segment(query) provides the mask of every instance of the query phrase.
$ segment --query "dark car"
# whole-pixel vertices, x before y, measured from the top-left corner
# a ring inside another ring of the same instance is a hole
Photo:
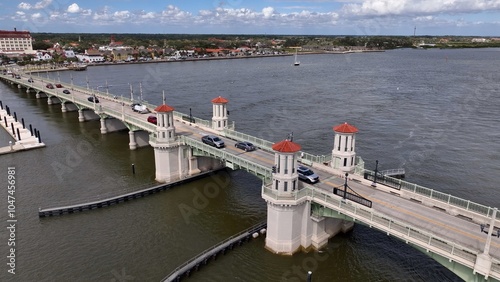
[[[54,86],[53,85],[49,83],[49,84],[46,85],[46,88],[53,89],[54,89]]]
[[[240,141],[235,144],[235,147],[243,150],[248,152],[249,151],[257,150],[256,149],[256,148],[252,143],[245,141]]]
[[[156,125],[157,123],[157,117],[155,116],[149,116],[147,119],[147,121]]]
[[[99,101],[97,97],[91,96],[86,99],[90,102],[96,103],[99,103]]]
[[[202,137],[202,142],[211,146],[213,146],[217,148],[221,148],[225,146],[224,141],[222,141],[219,137],[212,135],[207,135]]]
[[[297,169],[297,174],[298,172],[299,179],[310,183],[315,183],[319,181],[319,176],[316,174],[310,169],[304,166],[299,166]]]
[[[70,94],[70,91],[66,89],[65,88],[62,92],[65,94]]]
[[[63,86],[60,84],[56,84],[54,85],[58,88],[62,88]]]
[[[34,81],[31,77],[30,79],[29,77],[28,82],[33,83]]]

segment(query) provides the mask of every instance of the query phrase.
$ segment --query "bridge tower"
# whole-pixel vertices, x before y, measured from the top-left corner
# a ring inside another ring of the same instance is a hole
[[[266,199],[268,208],[266,244],[266,248],[274,253],[290,255],[302,249],[308,249],[311,247],[318,249],[326,244],[331,235],[324,231],[329,225],[329,219],[311,217],[311,203],[304,198],[297,200],[295,196],[299,189],[298,175],[296,170],[297,166],[298,152],[302,147],[298,144],[288,139],[274,144],[272,148],[275,152],[275,166],[273,166],[273,173],[272,182],[270,187],[276,196],[272,199]]]
[[[227,99],[220,96],[218,96],[218,97],[211,100],[213,104],[212,128],[218,130],[224,130],[222,129],[228,126],[228,124],[227,106],[228,100]]]
[[[155,134],[156,138],[150,138],[150,145],[154,148],[156,177],[155,177],[156,181],[163,182],[169,182],[179,180],[188,173],[189,165],[189,148],[181,145],[177,140],[175,132],[175,128],[173,114],[174,108],[166,104],[162,104],[155,109],[157,120],[157,125]]]
[[[332,152],[332,160],[331,164],[332,168],[341,169],[342,171],[349,172],[353,170],[355,166],[355,136],[358,131],[356,127],[345,122],[344,124],[338,125],[332,128],[335,133],[334,140],[334,144]]]

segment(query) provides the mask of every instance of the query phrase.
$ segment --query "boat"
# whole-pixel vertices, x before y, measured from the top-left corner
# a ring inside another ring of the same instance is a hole
[[[298,50],[296,47],[295,57],[294,66],[299,66],[300,64],[300,63],[297,59],[297,54]]]
[[[83,64],[72,64],[67,67],[69,70],[82,71],[86,70],[87,69],[87,65]]]

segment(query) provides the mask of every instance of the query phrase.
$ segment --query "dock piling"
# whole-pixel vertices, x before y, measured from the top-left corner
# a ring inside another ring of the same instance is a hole
[[[17,133],[18,141],[21,141],[21,134],[20,136],[19,128],[16,128]]]
[[[17,117],[17,115],[15,111],[14,114],[13,112],[15,122],[18,122]]]
[[[26,129],[25,125],[24,118],[21,118],[22,126],[23,124],[23,129]]]
[[[33,135],[33,129],[31,124],[29,124],[29,127],[30,131],[32,137]]]

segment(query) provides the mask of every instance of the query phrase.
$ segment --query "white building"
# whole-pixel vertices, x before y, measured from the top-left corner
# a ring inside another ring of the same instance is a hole
[[[104,62],[105,60],[103,56],[102,55],[98,55],[80,54],[76,54],[78,55],[74,55],[78,58],[79,61],[86,63],[91,63]]]
[[[67,58],[72,58],[76,57],[76,55],[73,50],[64,50],[63,53],[64,51],[64,56]]]
[[[35,53],[35,57],[31,60],[36,61],[45,61],[52,60],[53,58],[50,53],[41,51],[38,51]]]
[[[18,53],[33,54],[34,52],[32,48],[32,38],[29,31],[21,31],[13,30],[15,31],[0,30],[0,53]]]

